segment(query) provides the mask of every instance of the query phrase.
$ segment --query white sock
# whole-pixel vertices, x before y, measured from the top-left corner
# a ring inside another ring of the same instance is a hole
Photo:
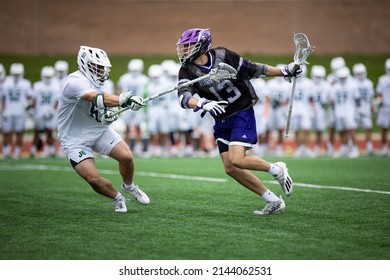
[[[117,200],[122,198],[123,197],[121,193],[119,191],[114,199],[114,201],[118,201]]]
[[[268,202],[280,201],[279,200],[279,198],[271,191],[267,189],[265,193],[262,196],[262,198]]]
[[[269,171],[267,172],[270,174],[274,176],[278,174],[281,170],[282,169],[278,166],[272,163],[270,163],[271,166]]]
[[[135,186],[134,182],[129,185],[128,185],[123,182],[124,189],[125,188],[129,190],[133,190],[135,187]]]

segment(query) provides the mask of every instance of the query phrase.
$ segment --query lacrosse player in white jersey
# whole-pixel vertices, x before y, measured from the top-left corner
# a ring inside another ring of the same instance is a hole
[[[2,98],[3,86],[6,76],[6,71],[4,66],[0,62],[0,130],[2,127],[2,109],[1,102]]]
[[[316,135],[314,148],[313,151],[313,156],[317,156],[320,154],[320,150],[323,140],[323,133],[327,127],[326,108],[329,107],[329,102],[330,86],[326,79],[326,72],[325,68],[321,65],[313,65],[311,69],[311,79],[313,83],[314,112],[314,117],[312,121],[312,130],[314,130]]]
[[[44,66],[41,70],[41,80],[33,84],[33,108],[35,109],[34,118],[35,125],[34,130],[34,137],[30,152],[30,157],[34,158],[41,145],[40,133],[46,133],[46,144],[44,147],[44,151],[41,156],[44,158],[48,156],[55,157],[55,140],[53,136],[53,132],[56,128],[58,99],[60,94],[60,87],[58,86],[58,82],[53,80],[55,73],[55,69],[51,66]]]
[[[283,77],[275,77],[267,81],[267,87],[269,92],[269,96],[271,105],[270,115],[267,124],[267,133],[266,138],[268,143],[270,135],[274,130],[277,134],[277,142],[275,152],[276,156],[283,156],[283,150],[284,132],[286,127],[287,117],[287,108],[289,100],[289,95],[291,91],[291,85],[284,81]],[[279,64],[280,65],[275,66],[279,68],[283,66]]]
[[[171,143],[169,135],[170,130],[169,115],[168,117],[170,105],[172,101],[172,97],[168,94],[152,100],[148,102],[147,111],[148,128],[150,135],[150,151],[152,156],[163,156],[165,157],[169,155],[170,147]],[[146,87],[146,92],[148,96],[155,95],[168,89],[170,85],[163,77],[162,65],[154,64],[148,68],[148,75],[150,80]]]
[[[16,137],[14,156],[15,159],[20,159],[23,145],[23,135],[25,130],[26,114],[26,108],[30,105],[32,92],[31,82],[23,78],[24,72],[24,65],[20,63],[13,63],[10,68],[10,76],[7,77],[3,85],[2,104],[3,135],[3,158],[10,158],[13,140],[13,136],[15,133]]]
[[[372,120],[372,116],[371,112],[373,107],[374,89],[373,82],[367,78],[367,70],[364,64],[358,63],[353,66],[353,72],[355,80],[359,93],[360,97],[359,101],[360,105],[357,112],[357,126],[365,130],[365,138],[366,150],[367,154],[372,155],[374,151],[373,149],[372,134],[372,127],[373,125]]]
[[[335,140],[335,117],[333,109],[329,109],[328,112],[328,118],[329,136],[327,146],[327,152],[328,156],[332,156],[333,155]],[[338,56],[333,58],[332,59],[330,63],[331,71],[327,78],[328,83],[332,86],[335,84],[338,79],[337,76],[337,71],[342,68],[346,66],[346,63],[343,57]]]
[[[256,128],[258,136],[258,144],[254,148],[254,152],[260,155],[264,156],[266,153],[268,144],[269,136],[267,132],[267,124],[270,114],[270,99],[266,81],[260,77],[256,79],[251,79],[251,82],[256,93],[260,100],[253,106],[255,112],[256,120]]]
[[[349,68],[343,67],[337,71],[337,75],[338,79],[331,89],[330,97],[332,106],[334,107],[335,119],[335,130],[339,133],[341,145],[340,144],[339,156],[359,157],[359,152],[357,147],[356,134],[357,123],[355,118],[356,116],[357,105],[359,104],[359,93],[355,82],[351,77]],[[349,138],[352,143],[352,148],[349,150]]]
[[[126,199],[115,189],[110,181],[100,176],[94,161],[94,152],[111,157],[119,162],[119,172],[123,180],[122,189],[132,195],[140,204],[149,204],[150,200],[147,195],[134,184],[134,160],[133,155],[127,144],[122,140],[121,136],[108,125],[118,119],[118,115],[111,115],[116,111],[118,106],[127,107],[136,111],[144,107],[144,99],[129,92],[122,93],[118,96],[108,92],[107,82],[111,68],[110,60],[104,50],[81,45],[77,59],[79,70],[69,75],[59,100],[58,117],[58,132],[62,147],[75,171],[98,193],[114,200],[116,212],[127,212]]]
[[[306,77],[307,71],[306,65],[303,65],[303,75],[296,80],[296,89],[294,97],[294,109],[292,113],[291,122],[291,128],[295,133],[296,150],[295,155],[297,157],[305,156],[306,157],[311,156],[310,147],[309,148],[310,134],[311,126],[314,115],[314,105],[313,84],[311,80]]]
[[[377,124],[381,129],[381,143],[382,147],[381,154],[383,156],[388,156],[388,141],[387,139],[388,129],[390,125],[390,58],[388,58],[385,63],[385,68],[386,74],[381,76],[380,75],[376,89],[379,107],[377,119]]]
[[[120,76],[118,81],[117,88],[118,93],[132,91],[136,95],[140,96],[144,96],[144,91],[149,79],[146,75],[143,74],[144,68],[144,63],[142,59],[134,58],[129,61],[128,66],[128,72]],[[146,115],[144,111],[135,112],[131,110],[127,110],[122,114],[126,127],[124,135],[124,139],[131,149],[137,154],[141,153],[142,148],[141,147],[142,136],[143,132],[141,128],[146,126],[144,124],[146,121]]]

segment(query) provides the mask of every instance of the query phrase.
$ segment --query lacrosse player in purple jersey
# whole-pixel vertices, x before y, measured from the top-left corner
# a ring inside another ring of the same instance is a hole
[[[270,76],[284,76],[288,81],[302,73],[298,64],[294,63],[285,66],[281,69],[275,67],[249,61],[229,50],[221,47],[210,49],[212,39],[210,29],[194,29],[186,30],[179,39],[177,43],[177,53],[182,66],[179,71],[179,85],[209,73],[211,69],[216,68],[218,64],[222,62],[231,66],[237,70],[237,78],[219,80],[205,79],[192,85],[179,88],[178,93],[180,105],[185,109],[191,109],[195,112],[209,113],[215,118],[214,134],[225,171],[230,176],[246,188],[256,193],[266,201],[266,205],[263,210],[253,212],[257,215],[265,215],[277,212],[285,209],[285,203],[282,196],[278,197],[271,191],[253,174],[249,170],[268,172],[278,181],[286,195],[290,195],[293,190],[293,183],[290,177],[285,163],[279,162],[273,164],[253,155],[247,155],[246,151],[255,146],[257,141],[256,122],[253,107],[258,100],[254,89],[250,82],[251,78]]]

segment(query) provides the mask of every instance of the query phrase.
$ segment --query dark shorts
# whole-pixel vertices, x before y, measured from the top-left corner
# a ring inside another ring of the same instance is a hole
[[[243,146],[249,149],[255,146],[257,142],[256,120],[255,119],[254,109],[251,108],[247,110],[239,113],[225,120],[217,121],[214,126],[214,136],[218,145],[220,153],[227,151],[229,145],[231,146],[236,145]]]

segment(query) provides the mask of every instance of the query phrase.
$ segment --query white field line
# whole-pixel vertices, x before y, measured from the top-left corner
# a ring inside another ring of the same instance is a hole
[[[229,180],[222,178],[205,177],[197,176],[193,176],[161,173],[149,172],[136,171],[136,175],[141,176],[160,178],[176,179],[212,182],[225,183]],[[70,172],[74,172],[73,169],[67,167],[53,166],[33,164],[26,164],[24,165],[8,166],[4,165],[0,165],[0,171],[35,171],[39,170],[44,171],[55,171]],[[294,186],[317,189],[328,189],[348,191],[363,192],[370,193],[385,194],[390,195],[390,191],[386,191],[367,189],[355,188],[351,187],[319,185],[294,182]],[[115,170],[107,170],[103,169],[98,171],[102,174],[116,175],[119,172]],[[278,184],[278,182],[271,180],[264,180],[264,183],[271,184]]]

